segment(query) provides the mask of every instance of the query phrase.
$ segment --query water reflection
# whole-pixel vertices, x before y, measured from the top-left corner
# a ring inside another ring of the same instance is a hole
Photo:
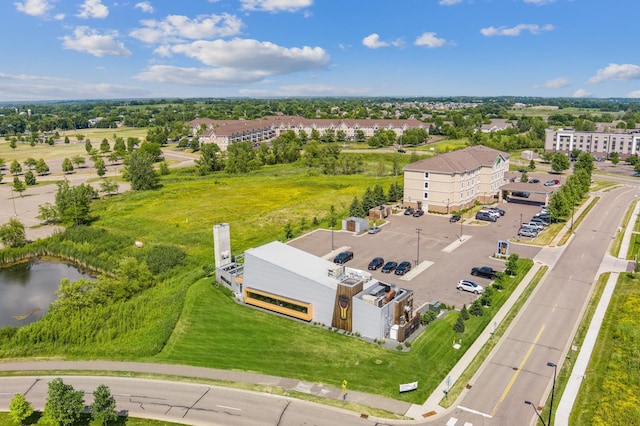
[[[34,261],[1,269],[0,270],[0,326],[13,325],[24,325],[40,319],[47,311],[50,305],[55,299],[55,293],[62,278],[68,278],[72,281],[82,278],[92,278],[82,273],[74,267],[63,263]]]

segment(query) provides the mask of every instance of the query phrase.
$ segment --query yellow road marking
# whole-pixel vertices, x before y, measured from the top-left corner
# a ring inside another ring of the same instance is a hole
[[[541,336],[545,327],[544,323],[540,329],[536,337],[533,342],[530,346],[522,361],[517,370],[514,374],[491,413],[492,418],[497,411],[500,405],[504,400],[515,382],[519,374],[522,370],[525,364],[532,352],[534,348]]]

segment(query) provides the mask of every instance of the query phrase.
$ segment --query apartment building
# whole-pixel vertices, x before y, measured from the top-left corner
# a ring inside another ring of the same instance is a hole
[[[510,154],[480,145],[463,149],[439,155],[412,163],[404,167],[404,189],[403,204],[427,211],[446,213],[465,209],[471,207],[478,201],[482,203],[492,202],[499,198],[500,187],[506,183],[505,174],[509,169]]]
[[[637,155],[640,151],[640,130],[621,130],[617,131],[611,130],[604,132],[597,132],[577,131],[572,128],[550,129],[546,129],[545,142],[545,151],[552,152],[562,152],[568,155],[575,149],[589,153],[598,158],[608,158],[611,153],[617,152],[620,158],[624,158]]]
[[[360,130],[368,138],[383,130],[390,130],[395,132],[397,137],[401,137],[406,130],[414,128],[421,128],[428,131],[428,125],[416,119],[392,119],[388,120],[366,119],[310,119],[294,116],[271,116],[260,119],[252,120],[225,120],[197,119],[188,123],[192,130],[193,135],[199,135],[200,143],[216,143],[224,152],[230,143],[247,141],[257,143],[277,137],[282,133],[292,129],[298,136],[302,130],[310,137],[315,130],[321,135],[329,131],[336,132],[343,131],[347,140],[355,140]]]

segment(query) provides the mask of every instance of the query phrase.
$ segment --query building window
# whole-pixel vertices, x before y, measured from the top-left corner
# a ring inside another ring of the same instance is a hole
[[[429,184],[428,182],[424,182],[424,188],[427,189],[429,188]]]
[[[428,200],[428,195],[429,195],[426,191],[424,194],[424,200]]]
[[[426,179],[430,178],[429,177],[429,172],[425,172],[424,177]]]

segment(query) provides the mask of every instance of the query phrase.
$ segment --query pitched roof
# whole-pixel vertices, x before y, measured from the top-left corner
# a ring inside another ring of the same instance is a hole
[[[510,154],[503,152],[481,145],[467,147],[467,148],[446,153],[412,163],[404,167],[404,171],[424,171],[444,173],[459,173],[477,169],[481,167],[492,167],[499,156],[504,160],[509,158]]]

